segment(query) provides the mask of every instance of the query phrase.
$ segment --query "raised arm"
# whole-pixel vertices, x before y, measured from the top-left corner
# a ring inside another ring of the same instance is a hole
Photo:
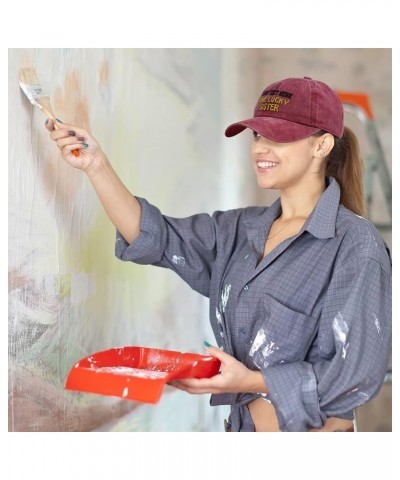
[[[107,157],[94,137],[84,129],[72,125],[61,123],[54,124],[49,118],[45,126],[50,132],[50,138],[56,142],[61,152],[63,159],[73,167],[81,170],[86,173],[94,188],[110,220],[129,244],[136,239],[140,233],[141,211],[140,203],[127,189],[111,165]],[[79,156],[75,156],[71,151],[79,149]]]

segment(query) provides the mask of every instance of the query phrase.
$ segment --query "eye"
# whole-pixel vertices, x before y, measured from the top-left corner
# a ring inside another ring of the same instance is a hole
[[[253,130],[253,137],[255,138],[259,138],[261,135],[257,132]]]

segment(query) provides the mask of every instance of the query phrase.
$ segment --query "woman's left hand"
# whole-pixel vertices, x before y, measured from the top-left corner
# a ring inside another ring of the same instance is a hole
[[[261,372],[248,369],[245,365],[230,355],[215,347],[210,346],[206,348],[206,353],[220,360],[221,364],[220,373],[210,378],[203,378],[199,379],[193,378],[173,380],[168,383],[177,388],[192,394],[199,394],[212,393],[212,394],[245,392],[252,393],[268,393]]]

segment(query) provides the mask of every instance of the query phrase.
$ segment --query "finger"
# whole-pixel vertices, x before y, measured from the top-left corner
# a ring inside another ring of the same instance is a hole
[[[221,391],[219,387],[215,385],[207,384],[203,383],[202,381],[198,383],[197,381],[193,382],[192,381],[188,381],[189,379],[184,380],[176,380],[168,382],[172,386],[178,389],[186,392],[192,394],[207,394],[220,393]],[[190,379],[191,380],[198,380],[196,379]]]
[[[45,123],[45,126],[51,133],[54,129],[54,123],[52,119],[50,118],[48,118]]]
[[[50,137],[51,139],[56,141],[60,139],[69,137],[74,136],[80,141],[85,141],[83,140],[89,137],[88,133],[81,129],[71,126],[71,127],[55,129],[50,133]]]
[[[232,358],[231,355],[228,354],[224,352],[218,348],[205,343],[206,347],[205,349],[207,353],[208,353],[212,356],[218,359],[222,362],[224,361],[225,362]]]
[[[50,134],[51,139],[56,141],[60,139],[65,138],[72,135],[75,136],[76,134],[76,130],[74,129],[63,128],[59,129],[53,129]]]
[[[173,387],[186,392],[190,392],[188,391],[193,389],[187,385],[179,380],[174,380],[167,383]],[[191,391],[190,393],[192,393]]]
[[[79,137],[75,136],[75,132],[70,130],[68,136],[60,138],[61,139],[56,140],[57,144],[57,146],[61,149],[62,149],[66,146],[71,145],[73,144],[78,145],[85,143],[85,137]]]
[[[74,126],[71,126],[73,125],[63,123],[58,119],[54,119],[50,117],[46,119],[45,124],[46,128],[50,131],[68,129]]]
[[[198,379],[194,378],[182,379],[174,381],[181,387],[187,389],[199,389],[208,390],[213,389],[218,387],[215,377],[218,377],[219,375],[210,378]],[[216,379],[219,380],[219,378]]]
[[[193,379],[193,378],[191,379],[183,379],[175,380],[174,384],[178,385],[183,388],[187,388],[194,387],[198,386],[198,382],[196,380],[198,379]]]
[[[85,150],[88,146],[88,144],[84,143],[78,144],[80,143],[73,143],[65,146],[62,150],[63,155],[69,155],[74,150],[81,150],[79,151]]]
[[[56,141],[58,138],[62,138],[62,136],[65,136],[68,131],[74,131],[77,136],[84,136],[88,137],[89,136],[88,132],[84,129],[75,125],[60,122],[60,121],[55,122],[51,119],[46,120],[46,126],[51,132],[51,138]]]

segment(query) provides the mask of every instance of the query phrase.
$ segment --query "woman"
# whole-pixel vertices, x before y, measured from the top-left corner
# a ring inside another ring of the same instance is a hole
[[[343,107],[333,90],[324,83],[307,77],[286,79],[267,86],[258,101],[252,118],[229,126],[225,132],[228,138],[250,127],[253,131],[252,161],[260,188],[280,189],[280,197],[271,207],[251,207],[179,219],[163,216],[158,209],[142,198],[136,198],[124,187],[95,139],[83,129],[63,124],[56,130],[50,120],[47,125],[65,160],[86,172],[117,231],[116,254],[121,260],[170,268],[195,290],[210,298],[210,319],[219,348],[206,344],[208,353],[221,360],[221,373],[209,379],[188,379],[170,382],[176,387],[193,394],[212,393],[211,405],[231,405],[231,415],[226,424],[226,431],[353,431],[354,409],[376,396],[383,382],[390,352],[391,332],[391,262],[385,242],[371,223],[363,218],[362,162],[356,137],[343,124]],[[80,157],[75,157],[71,151],[80,148]]]

